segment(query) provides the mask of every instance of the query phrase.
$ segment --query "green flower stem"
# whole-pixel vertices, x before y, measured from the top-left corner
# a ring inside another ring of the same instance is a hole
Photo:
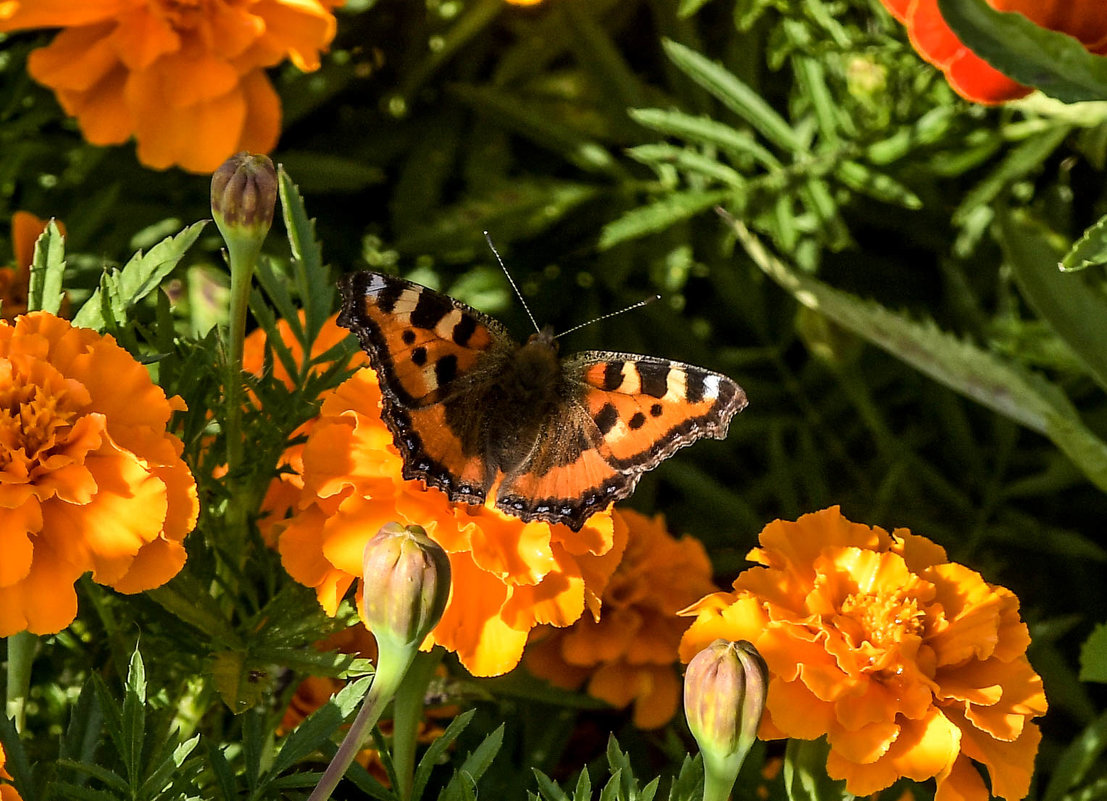
[[[377,669],[374,679],[367,692],[361,708],[337,752],[307,801],[326,801],[363,745],[373,727],[377,722],[386,706],[396,693],[418,651],[416,645],[390,643],[386,638],[378,637],[379,652]]]
[[[705,772],[704,801],[727,801],[745,757],[744,753],[721,759],[710,754],[706,751],[702,751]]]
[[[27,631],[22,631],[7,637],[7,655],[8,665],[6,709],[7,716],[13,720],[16,731],[22,731],[25,724],[25,703],[29,692],[32,663],[38,640],[37,636]]]
[[[261,249],[261,240],[246,241],[236,238],[228,238],[227,243],[231,277],[230,305],[227,342],[228,346],[228,368],[230,375],[228,379],[225,394],[227,402],[226,419],[227,460],[231,475],[242,463],[244,451],[244,442],[242,434],[242,407],[240,374],[243,360],[246,316],[253,275]]]
[[[422,720],[426,690],[442,657],[442,649],[436,648],[430,652],[418,652],[397,693],[394,706],[394,718],[392,759],[397,781],[398,796],[403,800],[410,799],[415,766],[415,754],[419,725]]]

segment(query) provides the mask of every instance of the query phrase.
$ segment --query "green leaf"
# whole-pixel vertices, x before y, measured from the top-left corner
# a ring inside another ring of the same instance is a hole
[[[282,167],[278,172],[278,185],[283,217],[293,258],[298,293],[304,305],[306,328],[313,340],[330,313],[333,303],[334,281],[323,265],[322,249],[315,236],[314,221],[308,217],[303,199],[296,185]],[[284,313],[290,324],[296,324],[296,316]]]
[[[707,190],[693,190],[667,193],[660,200],[632,210],[604,226],[601,232],[597,247],[601,251],[607,250],[621,243],[659,232],[728,200],[734,193],[728,189]]]
[[[630,116],[641,125],[669,136],[676,136],[698,144],[718,147],[734,158],[749,157],[767,168],[778,168],[781,162],[767,149],[760,145],[750,133],[737,130],[723,123],[706,117],[690,115],[680,111],[651,108],[629,109]]]
[[[963,43],[993,66],[1019,83],[1035,87],[1049,95],[1066,102],[1107,99],[1107,58],[1091,54],[1079,41],[1068,35],[1040,27],[1019,13],[994,11],[984,0],[937,0],[942,16]]]
[[[441,758],[447,749],[468,725],[476,711],[469,710],[453,720],[442,735],[432,742],[418,764],[412,782],[412,797],[417,798],[421,797],[432,769]],[[493,757],[502,743],[502,726],[498,735],[492,734],[494,749],[489,757]],[[471,773],[464,766],[460,771]],[[488,765],[484,765],[480,770],[482,774]],[[486,755],[488,751],[481,751],[482,755]],[[467,765],[471,757],[465,761]],[[478,760],[475,764],[480,765]]]
[[[1051,760],[1052,771],[1049,783],[1042,797],[1042,801],[1061,801],[1066,798],[1088,797],[1081,794],[1070,794],[1071,790],[1088,781],[1089,774],[1102,764],[1102,756],[1107,747],[1107,713],[1103,713],[1069,744],[1059,759]],[[1101,624],[1093,635],[1104,629],[1107,624]]]
[[[167,238],[153,247],[144,255],[140,249],[120,271],[110,270],[102,274],[100,287],[91,294],[74,317],[74,325],[102,330],[108,322],[105,309],[117,325],[126,319],[127,311],[143,298],[159,286],[161,282],[177,265],[186,252],[198,238],[206,225],[206,220],[189,226],[175,236]]]
[[[1099,266],[1107,263],[1107,214],[1086,230],[1082,236],[1063,257],[1060,263],[1061,270],[1069,272],[1081,270],[1091,266]]]
[[[248,660],[245,651],[219,651],[212,656],[211,671],[216,689],[224,703],[236,715],[251,709],[264,697],[268,682],[261,680],[258,671],[263,669],[254,664],[254,660]]]
[[[276,777],[316,750],[337,731],[346,719],[362,702],[373,679],[369,676],[349,683],[324,704],[313,712],[282,740],[281,746],[270,767],[269,775]]]
[[[146,705],[147,691],[145,667],[137,646],[132,653],[124,690],[121,725],[123,747],[120,752],[127,773],[127,777],[133,788],[138,786],[142,776],[142,757],[146,731]]]
[[[1005,210],[999,214],[1000,243],[1020,290],[1036,313],[1045,320],[1070,349],[1100,387],[1107,390],[1107,302],[1101,293],[1087,286],[1082,276],[1066,275],[1058,270],[1058,261],[1064,250],[1064,241],[1025,212]]]
[[[1069,125],[1057,125],[1030,137],[1009,152],[995,169],[966,194],[951,217],[956,225],[964,225],[975,210],[992,202],[1012,183],[1037,168],[1057,149],[1072,130]]]
[[[846,161],[841,163],[835,167],[834,174],[844,185],[860,193],[880,201],[900,206],[909,209],[920,209],[923,205],[922,200],[912,191],[894,179],[857,162]]]
[[[699,85],[756,129],[772,143],[785,150],[792,152],[801,152],[804,148],[804,142],[791,126],[754,90],[722,66],[691,49],[672,40],[664,40],[663,45],[666,53],[673,63]]]
[[[64,237],[59,230],[55,221],[51,218],[46,228],[36,241],[30,274],[28,309],[45,311],[55,315],[59,313],[64,299],[62,288],[63,275],[66,264],[64,256]]]
[[[784,760],[783,775],[785,788],[789,801],[827,801],[831,799],[846,801],[855,797],[845,791],[845,781],[831,781],[826,772],[826,759],[829,748],[824,737],[818,740],[802,740],[792,739],[787,742]]]
[[[542,772],[536,768],[531,768],[534,774],[538,785],[540,796],[545,801],[570,801],[569,797],[555,782]],[[591,795],[584,797],[590,799]],[[576,801],[575,795],[573,800]]]
[[[720,182],[737,191],[741,190],[746,184],[745,178],[734,169],[720,162],[716,159],[689,149],[665,143],[638,146],[627,150],[628,155],[644,164],[651,165],[672,165],[684,172],[690,172],[711,180]]]
[[[932,323],[922,324],[911,321],[874,303],[864,301],[790,269],[767,252],[761,242],[740,222],[730,219],[729,223],[754,262],[801,303],[903,360],[923,373],[970,398],[1031,429],[1048,436],[1097,487],[1107,490],[1107,446],[1082,423],[1074,407],[1057,387],[1011,363],[942,331]]]
[[[1107,683],[1107,623],[1101,623],[1095,628],[1090,636],[1086,639],[1081,648],[1080,659],[1080,680]]]

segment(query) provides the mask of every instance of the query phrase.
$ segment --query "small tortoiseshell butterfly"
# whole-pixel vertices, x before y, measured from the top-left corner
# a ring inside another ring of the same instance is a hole
[[[404,478],[420,480],[447,493],[451,501],[481,506],[500,478],[494,501],[499,509],[523,519],[563,523],[578,531],[590,515],[629,495],[642,475],[681,448],[704,436],[724,439],[730,419],[748,404],[744,391],[727,376],[689,365],[649,356],[589,350],[561,360],[550,328],[531,336],[523,346],[515,342],[499,322],[446,295],[396,277],[365,271],[346,276],[340,283],[344,306],[337,322],[356,333],[379,378],[383,399],[383,417],[402,456]]]

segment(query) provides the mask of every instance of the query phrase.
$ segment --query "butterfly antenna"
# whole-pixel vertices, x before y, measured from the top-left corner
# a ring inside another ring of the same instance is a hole
[[[489,247],[497,260],[533,325],[538,332],[541,331],[522,294],[493,243],[488,231],[482,231],[485,237]]]
[[[593,324],[625,313],[643,307],[661,299],[661,295],[655,294],[637,302],[621,310],[609,313],[573,327],[556,335],[553,339],[556,339],[580,329]]]

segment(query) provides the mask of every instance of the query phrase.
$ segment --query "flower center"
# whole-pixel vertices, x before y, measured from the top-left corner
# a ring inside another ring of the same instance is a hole
[[[906,640],[915,640],[923,635],[925,613],[919,609],[917,600],[900,589],[893,591],[859,592],[847,596],[840,606],[843,618],[841,627],[852,641],[853,646],[867,653],[869,669],[877,672],[888,671],[895,672],[899,653]]]
[[[161,16],[177,31],[192,30],[198,27],[210,16],[211,12],[209,8],[210,0],[150,0],[154,11]]]
[[[43,460],[57,443],[64,442],[76,414],[75,410],[67,409],[66,390],[49,391],[33,382],[21,381],[17,374],[0,389],[0,471],[15,462],[21,462],[30,466]]]

